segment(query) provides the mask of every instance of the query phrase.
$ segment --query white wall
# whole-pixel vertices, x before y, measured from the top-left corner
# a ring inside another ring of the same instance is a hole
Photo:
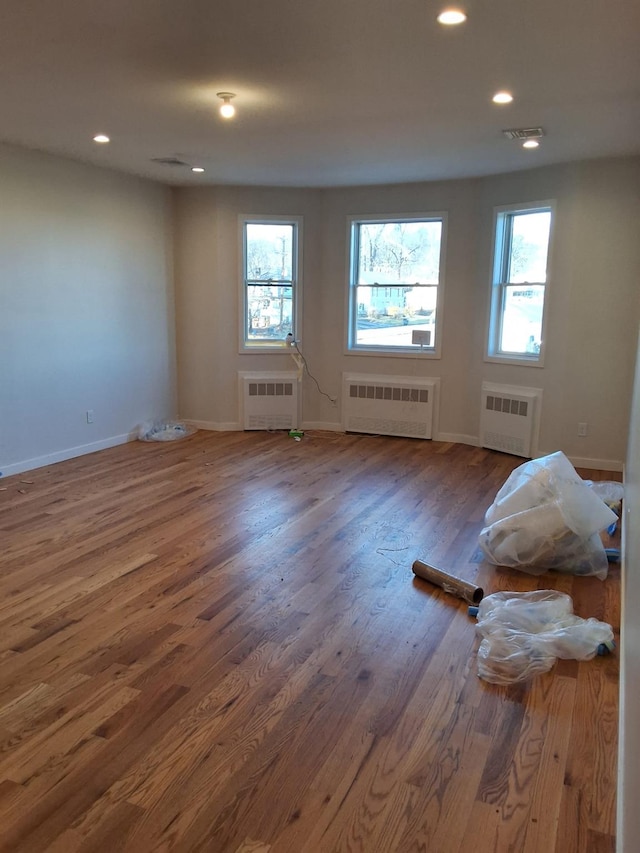
[[[625,476],[624,521],[624,548],[622,577],[620,734],[619,746],[617,851],[621,853],[636,853],[640,836],[640,812],[638,808],[637,793],[640,783],[640,729],[638,722],[640,703],[640,338],[639,334],[636,373]]]
[[[7,475],[125,440],[138,422],[154,416],[175,415],[175,355],[170,191],[148,182],[51,156],[0,145],[0,471]],[[86,424],[86,410],[94,410],[94,424]]]
[[[477,320],[472,297],[478,249],[477,233],[479,182],[472,180],[328,190],[323,198],[323,297],[327,305],[327,315],[334,318],[324,331],[326,343],[321,357],[311,353],[311,359],[315,364],[321,358],[326,382],[334,393],[339,393],[341,372],[347,370],[365,373],[392,374],[441,378],[439,432],[464,439],[478,435],[479,387],[474,406],[470,399],[469,370],[473,354],[470,346],[469,331]],[[447,242],[444,274],[446,285],[443,314],[442,359],[425,359],[344,354],[346,338],[345,295],[347,276],[348,239],[347,220],[348,215],[447,212]],[[327,405],[309,390],[306,397],[313,421],[330,415]],[[304,417],[310,417],[305,408]]]
[[[635,334],[640,313],[638,286],[640,244],[635,233],[640,216],[640,157],[575,163],[482,179],[326,190],[219,187],[173,191],[175,222],[173,231],[169,191],[145,181],[42,154],[4,146],[0,148],[0,359],[0,472],[10,473],[124,439],[140,420],[175,414],[215,427],[238,427],[237,370],[291,368],[290,356],[238,353],[238,214],[292,214],[304,216],[304,288],[303,348],[310,367],[328,393],[338,397],[343,370],[442,377],[439,435],[473,441],[478,434],[481,380],[543,387],[544,397],[539,453],[562,449],[580,463],[615,468],[625,457]],[[345,354],[347,215],[444,211],[448,213],[443,349],[440,361]],[[546,198],[557,198],[557,225],[552,259],[546,363],[544,369],[484,363],[493,206]],[[342,414],[305,379],[303,423],[338,428]],[[177,413],[173,337],[178,333],[179,405]],[[176,246],[177,310],[174,316],[172,282],[174,237]],[[577,438],[577,421],[589,423],[589,436]],[[86,409],[95,411],[95,423],[86,424]]]
[[[202,426],[213,428],[238,428],[237,370],[292,370],[294,365],[285,349],[281,354],[255,354],[239,353],[239,274],[238,218],[240,214],[263,215],[303,215],[303,246],[306,318],[302,333],[314,353],[321,347],[320,325],[315,322],[323,305],[319,245],[320,231],[319,202],[320,194],[317,190],[219,187],[175,190],[176,303],[179,405],[180,415]]]
[[[640,158],[622,158],[561,165],[481,179],[325,190],[242,188],[176,190],[177,289],[180,414],[204,424],[226,428],[238,425],[237,369],[289,369],[288,355],[238,354],[238,261],[237,214],[299,214],[304,216],[304,288],[303,349],[310,367],[328,394],[339,396],[343,370],[442,377],[439,436],[473,442],[479,434],[481,380],[544,388],[539,453],[562,449],[580,465],[621,469],[625,457],[636,330],[640,314],[638,290],[640,247],[636,232],[640,214]],[[409,213],[448,211],[448,227],[442,359],[436,360],[345,354],[345,296],[347,257],[347,219],[348,215]],[[550,286],[545,368],[485,363],[484,359],[494,206],[554,198],[558,201]],[[306,379],[303,390],[303,423],[338,428],[341,419],[339,406],[335,407]],[[588,423],[588,436],[577,437],[577,422]]]
[[[483,181],[481,259],[478,269],[488,271],[490,263],[490,208],[501,204],[557,198],[556,219],[548,294],[547,352],[544,369],[473,363],[477,382],[481,374],[489,380],[543,387],[544,395],[540,443],[541,452],[563,449],[575,462],[592,461],[596,467],[609,468],[625,459],[635,354],[635,341],[640,309],[640,245],[637,235],[637,224],[640,219],[640,158],[624,158],[571,164],[492,178]],[[588,423],[588,437],[577,437],[578,422]],[[484,329],[479,330],[475,349],[481,348]]]

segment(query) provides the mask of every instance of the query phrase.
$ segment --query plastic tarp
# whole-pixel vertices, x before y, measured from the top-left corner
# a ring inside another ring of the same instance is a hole
[[[142,424],[138,429],[138,436],[139,440],[149,442],[153,441],[160,442],[173,441],[179,439],[184,438],[197,432],[197,428],[181,422],[171,421],[155,421]]]
[[[564,593],[548,590],[521,593],[499,592],[487,596],[479,604],[476,631],[482,639],[478,652],[478,675],[489,682],[504,685],[524,681],[550,670],[558,658],[566,659],[589,660],[598,654],[598,647],[602,644],[613,647],[613,632],[611,626],[594,618],[584,619],[574,615],[572,599]]]
[[[581,479],[563,452],[556,453],[527,462],[515,469],[501,488],[485,516],[485,526],[479,537],[479,545],[489,561],[497,565],[516,568],[533,575],[541,574],[551,569],[574,574],[595,576],[606,579],[608,568],[607,554],[599,534],[614,522],[617,516],[585,481]]]

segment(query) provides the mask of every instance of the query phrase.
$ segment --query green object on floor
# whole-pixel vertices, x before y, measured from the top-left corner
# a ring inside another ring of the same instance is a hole
[[[296,438],[300,438],[304,436],[304,432],[302,430],[292,429],[289,432],[289,436],[292,437]]]

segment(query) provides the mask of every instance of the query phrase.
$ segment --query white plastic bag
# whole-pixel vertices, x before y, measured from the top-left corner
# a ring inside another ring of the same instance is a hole
[[[611,481],[587,481],[591,491],[607,504],[608,506],[616,511],[624,497],[624,488],[623,483]]]
[[[598,653],[598,646],[603,643],[611,648],[613,644],[613,632],[611,626],[594,618],[584,619],[573,614],[573,605],[570,596],[556,591],[544,590],[524,593],[498,592],[484,598],[478,608],[477,634],[483,638],[478,651],[478,675],[489,682],[504,685],[523,681],[550,670],[558,659],[590,660]]]
[[[581,575],[594,575],[602,579],[607,577],[608,563],[606,553],[599,534],[616,520],[616,516],[602,500],[579,476],[565,455],[559,452],[525,463],[514,470],[500,490],[485,517],[485,528],[480,532],[479,545],[489,561],[495,564],[516,568],[531,574],[541,574],[550,569]]]
[[[157,441],[161,442],[177,440],[193,434],[197,432],[197,428],[181,422],[171,421],[155,421],[141,424],[138,430],[138,439],[142,441]]]

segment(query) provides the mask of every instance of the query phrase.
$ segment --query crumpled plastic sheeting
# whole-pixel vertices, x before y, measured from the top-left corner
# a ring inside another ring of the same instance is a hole
[[[156,421],[142,424],[138,430],[138,438],[142,441],[171,441],[186,437],[197,432],[197,428],[185,424],[180,422],[162,421]]]
[[[564,593],[548,590],[520,593],[499,591],[484,598],[478,608],[476,633],[483,638],[478,651],[478,673],[481,678],[492,683],[504,685],[525,681],[550,670],[558,658],[567,659],[588,660],[596,656],[600,643],[613,643],[613,632],[611,626],[593,618],[584,619],[574,615],[572,598]]]
[[[621,482],[607,481],[585,481],[593,493],[599,497],[611,508],[615,510],[615,506],[619,506],[624,497],[624,486]]]
[[[489,561],[497,565],[512,567],[534,575],[553,569],[567,573],[597,576],[604,581],[608,570],[607,556],[599,534],[616,520],[616,515],[604,502],[579,476],[565,455],[560,451],[545,457],[527,462],[515,469],[500,490],[485,517],[485,527],[479,535],[479,545]]]

